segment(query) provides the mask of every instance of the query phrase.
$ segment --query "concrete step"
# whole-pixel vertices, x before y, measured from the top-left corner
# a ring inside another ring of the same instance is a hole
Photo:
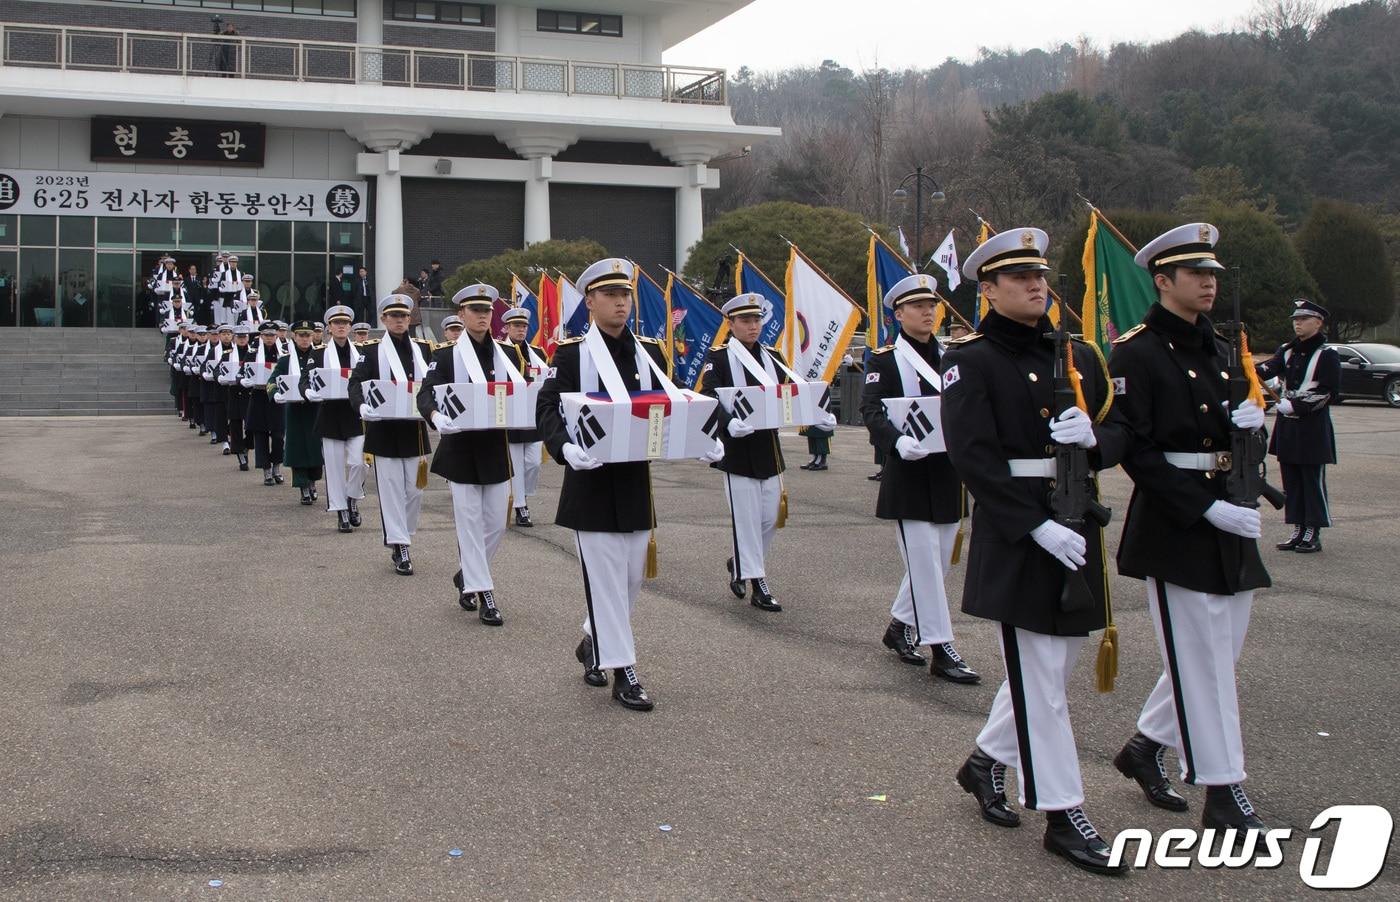
[[[0,406],[0,417],[79,416],[158,416],[171,415],[171,411],[167,410],[147,409],[94,409],[82,408],[60,409],[19,409]]]

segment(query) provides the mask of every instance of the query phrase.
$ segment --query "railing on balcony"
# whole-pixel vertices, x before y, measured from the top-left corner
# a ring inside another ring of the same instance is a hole
[[[726,103],[725,70],[512,56],[483,52],[97,28],[0,23],[0,66],[304,82],[374,85],[454,90],[523,92],[655,100],[665,102],[722,105]]]

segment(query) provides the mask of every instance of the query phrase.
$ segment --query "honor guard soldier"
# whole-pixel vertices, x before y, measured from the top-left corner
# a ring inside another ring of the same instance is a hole
[[[991,308],[976,333],[951,346],[944,357],[942,419],[950,459],[975,501],[962,611],[999,623],[1006,674],[972,754],[957,773],[957,782],[977,799],[984,819],[1003,828],[1019,826],[1020,816],[1008,807],[1004,793],[1005,767],[1016,768],[1022,806],[1046,812],[1045,849],[1095,873],[1120,873],[1109,865],[1110,850],[1083,812],[1084,791],[1067,703],[1067,681],[1089,632],[1106,627],[1107,582],[1101,528],[1081,512],[1058,511],[1052,497],[1062,469],[1078,471],[1079,499],[1086,507],[1094,492],[1092,472],[1117,465],[1127,440],[1126,430],[1113,414],[1107,372],[1096,347],[1074,340],[1061,346],[1046,314],[1048,237],[1040,229],[1020,228],[997,234],[978,247],[963,265],[965,278],[978,283]]]
[[[533,527],[528,504],[528,498],[536,493],[542,458],[542,445],[538,429],[507,430],[511,463],[511,479],[510,490],[516,527]],[[531,313],[527,309],[516,307],[506,311],[502,318],[506,331],[506,338],[515,349],[526,381],[532,383],[542,378],[548,365],[541,353],[526,341]]]
[[[316,349],[311,366],[301,368],[301,392],[304,398],[318,404],[316,428],[321,440],[321,456],[324,462],[327,497],[327,511],[336,515],[339,532],[350,532],[361,523],[358,502],[364,498],[364,487],[368,469],[364,459],[366,436],[356,403],[347,398],[324,399],[318,390],[309,386],[313,369],[324,367],[352,371],[362,360],[361,351],[348,339],[353,313],[348,306],[336,305],[326,311],[326,320],[330,325],[331,339],[323,347]]]
[[[234,326],[234,344],[226,359],[232,366],[232,374],[222,383],[225,395],[229,448],[236,457],[241,472],[249,469],[246,421],[250,393],[248,388],[242,385],[242,374],[245,364],[251,364],[255,351],[248,346],[253,328],[243,323]]]
[[[720,405],[717,410],[725,453],[721,460],[711,465],[724,473],[725,492],[731,515],[731,555],[726,563],[728,585],[735,597],[744,598],[747,586],[752,586],[751,605],[765,611],[779,612],[783,609],[771,591],[766,578],[766,559],[779,523],[783,491],[781,474],[786,470],[776,429],[757,430],[741,416],[732,415]],[[721,311],[728,320],[730,339],[709,349],[702,371],[702,394],[718,398],[717,389],[790,382],[785,361],[777,350],[758,343],[763,320],[763,296],[750,293],[735,296],[724,304]]]
[[[464,328],[462,319],[456,315],[449,315],[442,320],[440,327],[442,334],[443,343],[457,341],[461,336]]]
[[[1284,392],[1274,412],[1278,415],[1268,450],[1279,460],[1285,498],[1285,521],[1294,527],[1291,538],[1275,546],[1280,550],[1307,553],[1321,552],[1321,529],[1331,526],[1324,466],[1337,463],[1335,439],[1329,407],[1340,391],[1341,367],[1338,352],[1326,346],[1325,327],[1329,312],[1321,305],[1308,299],[1295,299],[1292,320],[1295,339],[1281,346],[1272,357],[1259,365],[1258,372],[1264,378],[1282,378]]]
[[[374,469],[379,499],[384,545],[389,548],[396,573],[407,576],[413,573],[409,549],[418,525],[423,491],[427,484],[427,456],[431,451],[426,422],[415,420],[365,421],[364,453],[374,455]],[[415,302],[406,295],[392,294],[380,300],[377,311],[386,333],[380,340],[364,345],[364,355],[351,375],[348,386],[352,405],[364,413],[364,380],[379,379],[422,386],[432,348],[428,342],[409,337],[408,331]]]
[[[1197,222],[1172,229],[1141,248],[1134,260],[1151,274],[1158,297],[1139,325],[1114,341],[1110,362],[1118,403],[1134,437],[1122,466],[1134,484],[1118,553],[1119,573],[1146,582],[1148,603],[1165,669],[1140,713],[1138,731],[1115,758],[1115,767],[1138,783],[1150,804],[1172,811],[1186,811],[1188,802],[1171,788],[1163,762],[1166,746],[1177,749],[1184,782],[1208,787],[1201,821],[1205,827],[1252,829],[1263,827],[1240,784],[1245,778],[1235,667],[1246,633],[1254,592],[1271,584],[1256,546],[1260,531],[1259,510],[1227,501],[1232,429],[1255,430],[1264,426],[1264,410],[1250,399],[1229,410],[1230,342],[1217,333],[1208,315],[1215,301],[1221,265],[1216,258],[1217,228]]]
[[[246,306],[240,313],[238,321],[249,326],[256,331],[262,323],[269,320],[259,292],[251,287],[254,276],[245,274],[244,277],[246,289]]]
[[[895,521],[897,543],[906,568],[882,642],[907,664],[922,665],[921,645],[931,648],[930,675],[956,683],[975,684],[981,676],[967,667],[955,649],[944,583],[956,545],[963,511],[963,487],[946,452],[932,453],[891,421],[883,401],[887,398],[934,396],[942,392],[941,353],[932,330],[939,302],[935,277],[917,273],[900,280],[887,291],[882,301],[900,326],[899,335],[891,345],[871,353],[861,400],[861,413],[874,445],[883,450],[886,463],[876,506],[876,518]]]
[[[313,328],[310,321],[300,320],[291,325],[292,341],[287,354],[279,358],[269,381],[268,389],[274,402],[285,407],[285,441],[283,453],[284,462],[292,471],[293,486],[300,490],[300,504],[310,506],[317,498],[315,484],[323,476],[322,440],[317,430],[319,404],[304,400],[292,400],[277,389],[276,381],[278,377],[290,375],[293,371],[303,373],[317,365],[318,353],[312,349]]]
[[[362,322],[353,323],[352,330],[352,338],[356,343],[363,344],[371,340],[371,327],[368,323]]]
[[[314,346],[319,347],[323,346],[325,339],[325,335],[326,325],[319,321],[314,323],[313,340]]]
[[[510,368],[519,369],[519,358],[514,346],[491,337],[492,310],[500,295],[494,287],[480,283],[466,286],[454,295],[466,335],[434,352],[417,397],[419,412],[442,435],[430,470],[448,480],[452,498],[460,567],[453,580],[463,610],[478,610],[480,622],[497,627],[504,622],[495,599],[490,566],[506,529],[510,464],[505,429],[460,430],[451,426],[451,418],[439,411],[434,388],[447,383],[510,381]]]
[[[223,323],[234,323],[244,304],[244,288],[243,275],[239,267],[239,256],[230,253],[227,258],[227,265],[222,274],[222,278],[219,288],[223,312]]]
[[[551,457],[566,468],[555,523],[575,531],[588,612],[575,656],[585,669],[584,679],[590,686],[607,686],[606,669],[614,670],[613,699],[630,710],[650,711],[654,703],[638,680],[631,613],[639,596],[649,554],[649,534],[656,526],[648,462],[602,463],[573,441],[562,416],[561,393],[602,391],[608,381],[618,381],[630,391],[647,390],[656,385],[644,355],[664,372],[668,365],[660,342],[635,336],[626,326],[632,310],[633,263],[622,259],[604,259],[589,266],[577,280],[593,322],[585,336],[560,342],[537,402],[537,424]]]
[[[202,437],[210,433],[206,425],[206,413],[204,405],[205,384],[202,378],[202,370],[204,363],[211,351],[211,333],[208,327],[200,325],[190,331],[195,341],[187,353],[182,368],[187,377],[185,388],[187,400],[187,409],[191,411],[191,419],[193,426],[198,428],[197,436]]]
[[[233,352],[234,327],[226,323],[217,329],[217,341],[211,343],[214,349],[206,361],[206,370],[204,399],[207,425],[212,433],[210,444],[223,444],[222,454],[227,455],[232,453],[229,442],[227,411],[227,393],[224,386],[218,382],[218,368]]]
[[[246,426],[250,442],[254,450],[254,465],[263,472],[265,486],[284,483],[284,478],[281,471],[284,453],[285,411],[272,400],[267,389],[271,371],[266,364],[276,362],[278,358],[277,339],[277,327],[272,321],[264,320],[258,327],[259,343],[255,354],[251,373],[241,381],[249,396]]]

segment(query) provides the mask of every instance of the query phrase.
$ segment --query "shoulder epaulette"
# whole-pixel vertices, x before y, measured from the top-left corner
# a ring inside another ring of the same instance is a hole
[[[887,353],[893,350],[894,345],[890,344],[882,347],[876,348],[871,351],[872,355],[877,355]]]
[[[726,349],[727,345],[723,343],[709,347],[709,350],[713,352],[721,351]]]
[[[452,339],[441,343],[435,346],[435,350],[438,349],[455,346],[458,340],[456,339]]]
[[[951,339],[946,343],[951,346],[967,344],[982,338],[984,336],[979,332],[971,332],[966,335],[956,338]]]
[[[558,342],[556,346],[563,346],[578,343],[583,341],[583,336],[577,336],[564,339]]]
[[[638,340],[646,343],[658,345],[664,344],[658,339],[647,336],[636,336]]]
[[[1127,341],[1139,334],[1147,328],[1144,324],[1138,324],[1119,337],[1113,340],[1113,344],[1119,344]]]

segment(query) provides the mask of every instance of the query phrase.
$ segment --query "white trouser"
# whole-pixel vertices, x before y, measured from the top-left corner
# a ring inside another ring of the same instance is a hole
[[[775,534],[782,488],[780,476],[759,479],[725,473],[725,489],[731,512],[733,556],[735,563],[735,579],[752,579],[766,577],[765,560]]]
[[[462,592],[491,591],[494,587],[490,572],[490,564],[500,544],[506,525],[507,482],[480,485],[449,482],[463,581]]]
[[[347,440],[321,438],[326,484],[327,511],[336,512],[348,509],[347,499],[363,499],[367,467],[364,461],[364,437],[360,436]]]
[[[512,473],[509,484],[514,507],[527,507],[528,498],[536,493],[542,457],[542,441],[528,443],[509,443],[509,449]]]
[[[915,627],[918,645],[929,646],[953,641],[953,635],[943,577],[951,564],[951,557],[959,523],[939,524],[918,520],[897,520],[896,525],[898,545],[906,571],[891,609],[891,616],[902,623]]]
[[[1066,695],[1067,682],[1086,637],[1055,636],[1036,633],[1002,624],[1001,642],[1007,677],[996,694],[986,725],[977,738],[977,746],[994,759],[1017,770],[1020,803],[1029,810],[1064,810],[1083,805],[1084,795],[1076,744],[1071,726]]]
[[[576,540],[583,576],[588,615],[583,622],[583,633],[592,636],[596,667],[603,669],[631,666],[637,662],[631,623],[631,614],[642,584],[650,531],[620,533],[576,531]]]
[[[1206,594],[1148,578],[1148,601],[1165,669],[1142,709],[1137,728],[1148,738],[1177,749],[1184,782],[1199,785],[1224,785],[1241,782],[1246,778],[1234,667],[1245,640],[1252,605],[1253,591],[1229,595]]]
[[[423,490],[417,487],[417,474],[422,457],[393,458],[376,455],[374,465],[385,545],[409,545],[418,525]]]

